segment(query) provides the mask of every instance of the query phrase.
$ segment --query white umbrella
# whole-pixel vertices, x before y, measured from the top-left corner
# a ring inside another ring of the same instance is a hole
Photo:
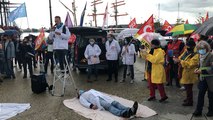
[[[0,33],[4,33],[5,32],[1,27],[0,29]]]
[[[144,33],[137,37],[137,39],[141,41],[143,45],[144,45],[148,48],[151,48],[151,41],[154,39],[159,39],[161,41],[165,41],[165,38],[158,33],[155,33],[147,32],[145,33]]]
[[[117,35],[117,39],[119,40],[120,39],[124,39],[126,37],[133,36],[137,33],[139,29],[133,28],[127,28],[123,30]]]

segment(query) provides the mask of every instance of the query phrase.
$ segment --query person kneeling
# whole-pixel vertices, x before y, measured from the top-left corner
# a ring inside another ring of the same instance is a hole
[[[125,106],[118,102],[114,100],[110,97],[105,94],[102,93],[93,89],[86,91],[82,90],[79,90],[78,97],[81,105],[85,106],[83,107],[89,108],[95,110],[104,110],[108,111],[113,114],[120,117],[128,118],[136,114],[138,107],[138,102],[136,102],[136,100],[131,108]]]

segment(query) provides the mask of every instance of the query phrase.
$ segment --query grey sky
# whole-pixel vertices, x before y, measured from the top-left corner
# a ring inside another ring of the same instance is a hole
[[[153,14],[155,18],[158,18],[159,13],[158,10],[158,5],[160,2],[160,19],[162,23],[166,20],[170,22],[168,23],[174,24],[177,18],[178,14],[178,1],[180,4],[180,12],[179,16],[184,20],[188,19],[190,23],[195,23],[196,19],[199,15],[205,16],[206,12],[209,11],[209,16],[211,16],[213,12],[213,0],[125,0],[126,4],[125,6],[118,7],[118,12],[122,14],[126,12],[130,15],[123,17],[119,17],[118,20],[119,24],[128,24],[131,18],[136,18],[137,23],[142,23],[146,20]],[[48,0],[9,0],[12,2],[17,2],[21,3],[26,2],[27,11],[30,28],[50,27],[49,18],[49,7]],[[91,14],[92,10],[91,3],[93,0],[76,0],[77,12],[77,20],[79,25],[80,17],[86,1],[88,2],[87,9],[85,15],[84,25],[89,25],[88,23],[93,20],[92,17],[89,17],[86,15]],[[63,23],[66,16],[67,10],[60,4],[58,0],[52,0],[52,4],[53,18],[57,15],[61,16]],[[116,0],[102,0],[103,4],[97,6],[98,13],[103,13],[105,9],[107,2],[109,5],[109,13],[112,14],[114,10],[111,7],[111,3]],[[27,28],[27,18],[21,18],[16,20],[17,24],[22,28]],[[71,9],[71,2],[74,0],[60,0],[63,2]],[[102,27],[103,21],[103,16],[98,16],[98,25]],[[114,18],[108,16],[108,21],[109,25],[115,24]],[[71,13],[70,13],[72,21],[73,17]],[[53,21],[54,23],[54,18]],[[94,21],[93,24],[94,26]]]

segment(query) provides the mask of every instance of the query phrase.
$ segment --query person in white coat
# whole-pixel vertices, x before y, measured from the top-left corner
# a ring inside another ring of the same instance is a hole
[[[70,33],[68,28],[61,22],[61,20],[60,16],[56,16],[55,19],[55,27],[51,32],[50,31],[49,38],[53,40],[53,49],[55,53],[55,58],[58,59],[61,71],[62,70],[64,70],[65,56],[66,54],[67,56],[68,48],[68,41],[70,37]]]
[[[95,45],[95,41],[94,39],[90,39],[89,42],[89,44],[88,44],[84,53],[84,55],[88,62],[88,75],[87,79],[88,78],[87,82],[92,82],[90,79],[91,73],[92,75],[92,70],[94,70],[95,74],[95,81],[96,81],[98,76],[97,65],[98,64],[100,63],[99,55],[101,54],[101,50],[100,48],[96,43]]]
[[[127,37],[126,39],[125,37],[124,43],[124,47],[123,45],[121,56],[122,56],[122,60],[124,67],[123,78],[124,79],[119,82],[125,82],[127,71],[128,68],[130,71],[131,79],[130,83],[132,84],[134,81],[134,59],[135,53],[136,53],[134,44],[131,43],[131,37]]]
[[[112,75],[114,72],[115,76],[115,82],[119,81],[118,80],[118,64],[119,54],[121,50],[120,46],[118,42],[119,41],[116,41],[114,36],[112,34],[108,34],[107,37],[108,41],[107,39],[106,46],[106,57],[108,64],[108,77],[107,81],[111,81],[112,79]]]
[[[131,116],[136,114],[138,107],[138,103],[139,102],[135,101],[132,107],[127,107],[116,101],[109,96],[101,92],[97,91],[93,89],[91,89],[87,91],[81,90],[79,90],[78,97],[81,105],[82,105],[87,108],[95,110],[97,109],[100,110],[104,110],[108,111],[113,114],[117,116],[122,117],[129,118]]]

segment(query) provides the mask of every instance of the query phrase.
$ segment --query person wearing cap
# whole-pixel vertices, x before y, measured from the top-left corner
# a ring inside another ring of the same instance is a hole
[[[99,55],[101,54],[101,50],[99,46],[96,44],[95,43],[95,39],[89,39],[89,44],[88,44],[84,53],[85,58],[87,59],[88,65],[88,73],[87,82],[92,82],[90,79],[91,73],[92,75],[92,70],[94,70],[95,74],[95,81],[96,81],[98,76],[97,65],[98,64],[100,63]]]
[[[103,93],[93,89],[91,89],[87,91],[81,90],[80,89],[77,97],[79,98],[80,104],[87,108],[95,110],[104,110],[108,111],[113,114],[120,117],[128,118],[136,114],[137,112],[138,107],[138,103],[139,102],[135,101],[132,107],[127,107],[123,105],[109,96]]]
[[[182,76],[180,82],[180,83],[184,85],[186,90],[186,100],[185,98],[182,105],[185,106],[193,106],[193,93],[192,88],[193,90],[193,84],[198,81],[198,77],[195,73],[194,75],[194,70],[198,67],[199,61],[199,55],[195,52],[195,48],[196,44],[195,45],[194,39],[191,38],[191,39],[187,41],[186,46],[187,49],[183,53],[179,58],[174,57],[173,59],[175,63],[180,63],[181,66],[183,70],[182,71]]]
[[[213,68],[213,54],[211,53],[211,49],[209,44],[205,41],[200,41],[197,45],[197,50],[199,54],[199,68],[195,69],[194,73],[199,75],[199,80],[198,87],[199,91],[198,93],[197,104],[196,109],[193,114],[195,116],[201,116],[202,114],[204,104],[204,100],[206,92],[208,91],[208,99],[209,103],[208,108],[208,113],[205,115],[208,117],[213,117]]]
[[[162,102],[168,99],[167,95],[166,95],[163,83],[166,81],[166,76],[164,67],[165,57],[164,59],[165,54],[164,50],[161,48],[160,47],[160,41],[157,39],[155,39],[151,41],[151,47],[152,47],[150,52],[148,53],[146,49],[142,49],[141,52],[142,52],[142,56],[146,58],[145,59],[149,61],[151,63],[147,66],[150,68],[150,72],[151,80],[149,80],[150,98],[149,96],[148,101],[152,101],[156,99],[155,95],[155,91],[156,85],[160,93],[161,99],[160,98],[159,102]]]
[[[105,45],[106,47],[106,57],[108,64],[108,77],[107,81],[111,81],[112,79],[112,75],[114,72],[115,78],[115,82],[119,81],[118,80],[118,66],[119,54],[121,50],[120,46],[118,42],[119,41],[116,41],[114,36],[112,34],[108,34],[107,37],[108,40],[107,41]]]

